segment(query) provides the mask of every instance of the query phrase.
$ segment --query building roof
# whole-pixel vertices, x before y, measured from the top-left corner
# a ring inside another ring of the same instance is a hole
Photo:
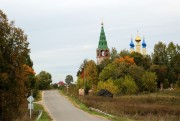
[[[130,48],[134,48],[134,44],[132,38],[131,39]]]
[[[101,25],[101,31],[99,40],[98,49],[104,49],[102,50],[108,49],[108,45],[106,39],[105,33],[104,30],[103,23],[101,23],[102,27]]]
[[[146,46],[145,39],[143,37],[142,47],[145,48],[146,48]]]

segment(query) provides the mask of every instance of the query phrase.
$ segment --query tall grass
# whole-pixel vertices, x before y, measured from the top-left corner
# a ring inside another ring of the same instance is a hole
[[[88,96],[82,97],[77,95],[76,91],[73,91],[73,89],[70,89],[68,94],[72,95],[78,99],[83,103],[89,107],[91,107],[99,109],[107,113],[120,117],[127,117],[132,118],[136,120],[149,121],[180,121],[180,91],[168,91],[153,93],[149,94],[145,94],[130,96],[115,96],[113,99],[109,98],[105,98],[97,96]]]

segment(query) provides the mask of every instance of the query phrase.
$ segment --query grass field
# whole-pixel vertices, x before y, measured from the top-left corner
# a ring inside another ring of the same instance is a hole
[[[105,112],[113,115],[118,117],[122,117],[136,120],[145,121],[180,121],[180,90],[175,91],[168,91],[170,90],[155,93],[147,94],[142,94],[130,96],[116,96],[112,99],[110,98],[106,98],[95,96],[88,96],[82,97],[75,94],[73,90],[69,90],[69,94],[74,97],[82,103],[86,105],[87,107],[91,107],[96,108]],[[121,119],[117,118],[118,119],[115,118],[111,120],[119,121]]]

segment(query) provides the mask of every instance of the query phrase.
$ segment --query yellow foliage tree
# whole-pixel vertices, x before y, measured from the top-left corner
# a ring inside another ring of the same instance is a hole
[[[99,81],[97,87],[97,91],[98,91],[102,89],[106,89],[112,93],[115,94],[118,92],[118,88],[113,82],[111,79],[108,80],[104,82],[103,81]]]

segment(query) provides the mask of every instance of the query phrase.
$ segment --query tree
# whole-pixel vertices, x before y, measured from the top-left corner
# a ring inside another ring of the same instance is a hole
[[[130,54],[131,53],[127,50],[124,50],[120,51],[119,55],[120,57],[129,56]]]
[[[112,93],[115,94],[118,92],[118,86],[116,86],[113,82],[113,80],[109,79],[110,80],[105,81],[107,82],[99,81],[97,87],[97,91],[101,90],[102,89],[106,89]]]
[[[89,86],[97,85],[98,79],[98,72],[97,67],[94,61],[93,60],[89,60],[89,62],[88,60],[84,68],[84,74],[85,78],[84,76],[86,82],[87,82],[91,85]]]
[[[104,68],[100,74],[99,75],[99,80],[101,81],[105,81],[109,79],[113,76],[113,71],[115,67],[116,66],[112,63],[110,64]]]
[[[27,40],[27,36],[24,33],[22,29],[15,27],[14,21],[8,22],[8,20],[5,14],[0,10],[0,74],[1,96],[1,110],[3,114],[1,118],[6,121],[16,120],[19,116],[20,117],[26,113],[27,109],[25,108],[27,105],[27,101],[25,96],[28,92],[28,86],[26,85],[26,81],[32,73],[33,76],[35,74],[30,72],[32,71],[33,73],[32,65],[26,63],[27,58],[29,54],[29,50],[28,46],[29,44]],[[30,61],[30,56],[29,59]]]
[[[120,57],[120,58],[115,60],[116,62],[129,64],[130,65],[135,64],[134,59],[134,58],[127,56],[123,56],[125,57]]]
[[[143,74],[142,79],[142,88],[143,86],[142,91],[153,92],[155,92],[157,88],[157,82],[156,81],[157,77],[155,73],[153,72],[149,72],[147,71]]]
[[[67,85],[69,85],[73,82],[73,78],[72,75],[67,75],[65,81]]]
[[[171,63],[171,62],[176,55],[177,55],[177,51],[176,47],[173,42],[170,42],[168,45],[167,50],[166,48],[167,52],[168,62]]]
[[[142,88],[142,77],[145,71],[144,71],[143,67],[135,65],[131,65],[129,68],[129,75],[131,75],[131,76],[134,80],[136,84],[139,88],[140,91],[144,90]]]
[[[104,59],[98,66],[97,64],[98,74],[100,74],[105,67],[109,64],[113,62],[109,59]]]
[[[177,54],[178,56],[177,52],[178,54],[177,49],[173,42],[171,42],[168,44],[167,51],[168,63],[167,67],[168,65],[168,78],[167,76],[169,83],[175,83],[175,75],[176,75],[174,71],[175,71],[175,67],[173,66],[174,64],[173,65],[174,61],[173,63],[175,57],[176,57]]]
[[[121,93],[124,94],[133,94],[137,93],[138,89],[138,86],[137,88],[136,84],[131,76],[127,75],[123,78],[122,84],[120,90]]]
[[[167,65],[168,61],[167,53],[166,46],[164,43],[160,42],[157,44],[155,44],[154,49],[154,53],[152,55],[152,60],[154,64],[161,65]]]
[[[116,47],[112,48],[111,55],[110,53],[111,59],[112,61],[119,56],[118,55],[116,48],[114,48]]]
[[[38,84],[39,89],[41,90],[45,90],[50,88],[50,83],[51,85],[52,79],[51,74],[45,71],[41,71],[36,77]]]

